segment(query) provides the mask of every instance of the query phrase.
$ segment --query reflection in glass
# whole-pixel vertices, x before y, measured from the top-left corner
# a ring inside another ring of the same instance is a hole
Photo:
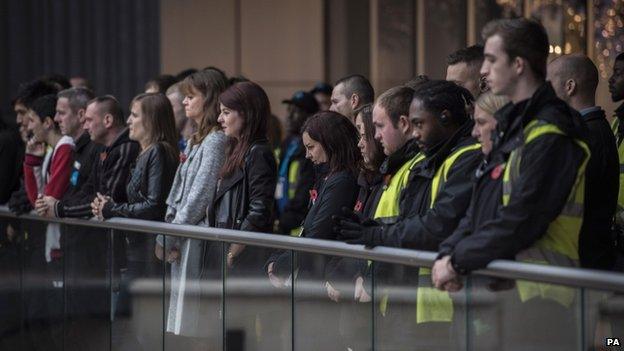
[[[0,219],[0,349],[5,350],[14,350],[23,349],[22,338],[22,281],[21,276],[23,264],[24,231],[24,227],[21,221],[15,220]]]
[[[290,279],[293,285],[293,333],[295,350],[368,350],[372,348],[372,323],[370,302],[360,297],[356,301],[354,277],[366,266],[365,262],[315,254],[298,252],[294,254],[293,262],[294,278]],[[370,283],[364,287],[370,293]]]
[[[431,286],[431,278],[427,269],[384,263],[374,262],[372,271],[374,275],[374,287],[375,349],[382,350],[399,350],[408,345],[417,350],[465,350],[466,325],[466,291],[462,290],[456,293],[449,293],[437,290]]]
[[[113,313],[111,343],[114,350],[151,350],[162,349],[163,335],[163,262],[156,259],[154,252],[155,242],[155,235],[131,232],[115,231],[113,241],[117,244],[113,253],[114,260],[118,262],[119,270],[114,270],[112,300]]]
[[[106,229],[87,227],[76,225],[63,225],[65,273],[65,317],[64,340],[65,350],[110,350],[111,293],[111,273],[113,266],[111,251],[111,231]]]
[[[180,350],[219,350],[223,348],[223,290],[224,266],[223,243],[173,237],[164,237],[164,252],[169,253],[173,247],[181,253],[176,258],[170,259],[167,265],[168,276],[167,291],[169,298],[166,302],[165,313],[166,322],[165,349]]]
[[[468,325],[468,349],[482,350],[578,350],[581,343],[582,326],[581,321],[581,293],[579,289],[559,285],[520,280],[510,280],[476,276],[470,276],[468,287],[469,298]]]
[[[265,266],[270,250],[265,248],[246,245],[243,251],[226,266],[224,301],[226,340],[226,350],[290,350],[292,345],[292,317],[291,310],[292,288],[285,286],[273,286],[268,279]],[[290,261],[283,263],[282,269],[286,272],[291,272]]]
[[[584,338],[585,342],[583,349],[589,350],[605,348],[605,338],[610,338],[619,337],[619,341],[623,343],[622,336],[624,333],[624,294],[585,289],[584,292],[584,308],[583,312],[584,318]]]

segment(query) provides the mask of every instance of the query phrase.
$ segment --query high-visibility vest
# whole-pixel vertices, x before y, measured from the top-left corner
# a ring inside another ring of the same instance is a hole
[[[573,140],[583,151],[585,155],[584,159],[577,171],[576,178],[565,205],[560,214],[549,225],[544,235],[529,248],[517,254],[516,259],[527,263],[552,264],[567,266],[578,266],[578,243],[583,217],[585,186],[585,170],[591,154],[586,143],[580,140]],[[567,308],[571,305],[575,296],[575,289],[556,285],[519,280],[516,283],[521,301],[524,302],[536,297],[554,300]],[[513,184],[517,180],[522,154],[522,147],[512,151],[504,169],[502,204],[507,207],[513,188]],[[527,145],[541,136],[549,134],[566,135],[556,125],[534,119],[524,128],[524,145]]]
[[[382,194],[381,195],[374,214],[374,219],[385,224],[392,224],[396,221],[400,213],[400,196],[401,192],[407,185],[409,179],[409,175],[414,166],[426,158],[423,153],[419,153],[408,161],[404,163],[390,179],[387,185],[384,185]]]
[[[453,303],[447,291],[440,291],[432,287],[431,280],[431,270],[428,268],[420,268],[419,272],[417,293],[416,320],[417,323],[437,322],[451,322],[453,317]],[[473,143],[459,148],[451,153],[445,160],[436,172],[432,181],[429,207],[433,208],[437,196],[447,181],[449,172],[458,158],[468,152],[480,149],[481,145],[477,143]]]
[[[624,211],[624,141],[624,137],[619,135],[618,131],[620,120],[619,122],[619,118],[615,117],[611,125],[616,139],[618,151],[619,163],[619,183],[618,204],[617,213]]]
[[[388,183],[383,187],[383,191],[377,204],[374,216],[374,219],[382,223],[387,224],[395,223],[400,213],[400,195],[402,191],[407,185],[410,173],[414,166],[425,159],[424,153],[420,152],[411,159],[403,164],[391,177]],[[379,308],[381,314],[384,316],[386,315],[388,300],[388,292],[382,290]],[[373,262],[369,261],[368,266]]]

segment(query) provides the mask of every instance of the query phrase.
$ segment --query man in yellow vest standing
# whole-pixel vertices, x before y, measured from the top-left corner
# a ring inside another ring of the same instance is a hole
[[[433,266],[432,281],[437,288],[455,292],[462,287],[460,275],[482,268],[494,259],[514,259],[532,263],[577,266],[579,261],[578,249],[579,235],[583,219],[585,168],[590,156],[586,141],[586,129],[577,113],[557,97],[551,85],[545,81],[549,44],[547,34],[541,24],[527,19],[506,19],[489,22],[483,30],[485,60],[481,70],[492,92],[509,98],[511,102],[496,113],[498,124],[494,134],[493,149],[486,162],[477,171],[477,178],[468,212],[453,234],[440,245],[439,258]],[[505,332],[505,343],[512,343],[515,349],[539,349],[547,345],[555,345],[563,350],[575,349],[578,333],[574,305],[579,300],[575,290],[559,286],[517,280],[514,300],[502,301],[511,307],[504,309],[502,327]]]

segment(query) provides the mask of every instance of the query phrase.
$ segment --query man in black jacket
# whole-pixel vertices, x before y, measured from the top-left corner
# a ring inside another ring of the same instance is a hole
[[[525,19],[491,21],[484,29],[485,47],[485,60],[482,70],[493,93],[508,96],[511,102],[495,114],[498,122],[492,151],[486,162],[477,171],[476,183],[467,213],[451,236],[440,245],[439,256],[432,269],[432,281],[437,288],[452,291],[459,290],[462,286],[459,275],[484,267],[494,259],[517,259],[521,261],[573,266],[578,265],[578,240],[582,222],[585,166],[589,158],[589,150],[583,140],[587,131],[579,115],[557,97],[550,84],[545,82],[549,43],[545,30],[539,23]],[[514,341],[520,347],[530,341],[531,345],[557,340],[564,350],[576,348],[573,331],[576,327],[574,312],[570,307],[575,298],[575,290],[561,287],[518,280],[516,284],[518,297],[503,301],[510,304],[504,314],[515,322],[501,327],[513,330]]]
[[[112,274],[117,275],[123,266],[126,255],[124,246],[125,238],[123,234],[116,235],[113,241],[114,247],[109,247],[110,231],[75,226],[66,228],[64,241],[66,248],[65,262],[67,269],[65,274],[68,312],[72,319],[68,326],[71,343],[70,348],[81,349],[90,349],[103,342],[101,335],[107,327],[105,317],[110,315],[110,299],[107,275]],[[95,158],[90,170],[90,174],[84,183],[61,200],[45,197],[42,204],[47,212],[59,217],[88,218],[92,216],[91,204],[98,194],[110,196],[116,202],[127,202],[126,187],[132,164],[138,155],[140,148],[138,143],[129,139],[122,110],[117,100],[111,96],[101,96],[88,102],[84,115],[84,127],[88,132],[92,143],[102,145],[101,151]],[[98,282],[99,287],[86,289],[83,285],[88,281]],[[108,263],[109,257],[113,258],[114,265],[112,273]]]
[[[593,63],[587,56],[579,54],[561,56],[550,63],[548,67],[548,79],[551,83],[558,97],[564,101],[581,114],[588,128],[588,138],[591,158],[587,166],[585,195],[584,219],[579,240],[579,253],[580,263],[582,267],[607,270],[612,269],[615,263],[616,254],[615,239],[612,234],[612,224],[617,205],[619,182],[619,173],[618,156],[615,138],[607,120],[605,111],[595,104],[595,94],[599,78],[597,69]]]
[[[116,202],[128,202],[125,189],[131,166],[138,155],[140,148],[138,143],[129,139],[122,110],[116,99],[111,96],[101,96],[90,101],[85,112],[85,122],[84,127],[88,132],[92,142],[103,145],[104,149],[99,155],[99,161],[92,164],[91,175],[81,189],[68,198],[61,201],[45,197],[45,201],[57,217],[72,217],[76,218],[92,216],[91,204],[98,193],[109,196]]]

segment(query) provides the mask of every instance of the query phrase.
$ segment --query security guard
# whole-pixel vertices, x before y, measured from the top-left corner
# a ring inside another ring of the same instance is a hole
[[[300,91],[295,93],[291,99],[282,101],[289,106],[287,119],[288,135],[280,147],[279,157],[278,178],[275,194],[278,218],[276,232],[282,234],[298,235],[301,231],[301,224],[307,215],[309,200],[309,192],[315,182],[314,168],[312,162],[305,157],[305,150],[302,140],[300,130],[307,118],[317,112],[319,108],[317,101],[311,93]]]
[[[416,139],[421,149],[421,161],[414,165],[410,173],[408,185],[400,196],[400,207],[399,220],[393,224],[377,225],[344,219],[340,222],[341,234],[348,242],[370,246],[382,245],[435,251],[440,243],[451,234],[464,214],[470,200],[472,185],[472,176],[482,157],[480,146],[471,135],[472,123],[468,109],[472,104],[472,95],[465,89],[451,82],[443,81],[432,81],[424,84],[415,92],[410,108],[410,119],[414,127]],[[416,297],[416,314],[410,312],[410,324],[417,323],[419,331],[414,334],[432,336],[431,344],[441,348],[440,340],[449,341],[450,323],[453,319],[453,304],[447,292],[438,292],[432,288],[428,269],[420,269],[405,277],[403,282],[413,280],[418,286]]]
[[[526,19],[495,20],[484,27],[485,60],[481,73],[485,75],[493,93],[506,96],[512,101],[496,113],[497,127],[492,152],[477,173],[478,177],[467,214],[451,237],[441,244],[439,258],[434,265],[432,276],[435,287],[456,292],[462,285],[457,276],[484,267],[494,259],[514,259],[531,263],[578,266],[578,241],[583,218],[585,170],[590,154],[585,141],[586,129],[579,116],[557,97],[551,85],[545,81],[549,43],[545,30],[539,23]],[[523,329],[514,328],[519,348],[528,340],[534,343],[556,340],[569,344],[565,349],[574,349],[576,340],[567,334],[577,326],[573,309],[569,308],[576,298],[575,290],[559,286],[518,280],[516,284],[520,305],[514,306],[516,325],[522,325]]]

